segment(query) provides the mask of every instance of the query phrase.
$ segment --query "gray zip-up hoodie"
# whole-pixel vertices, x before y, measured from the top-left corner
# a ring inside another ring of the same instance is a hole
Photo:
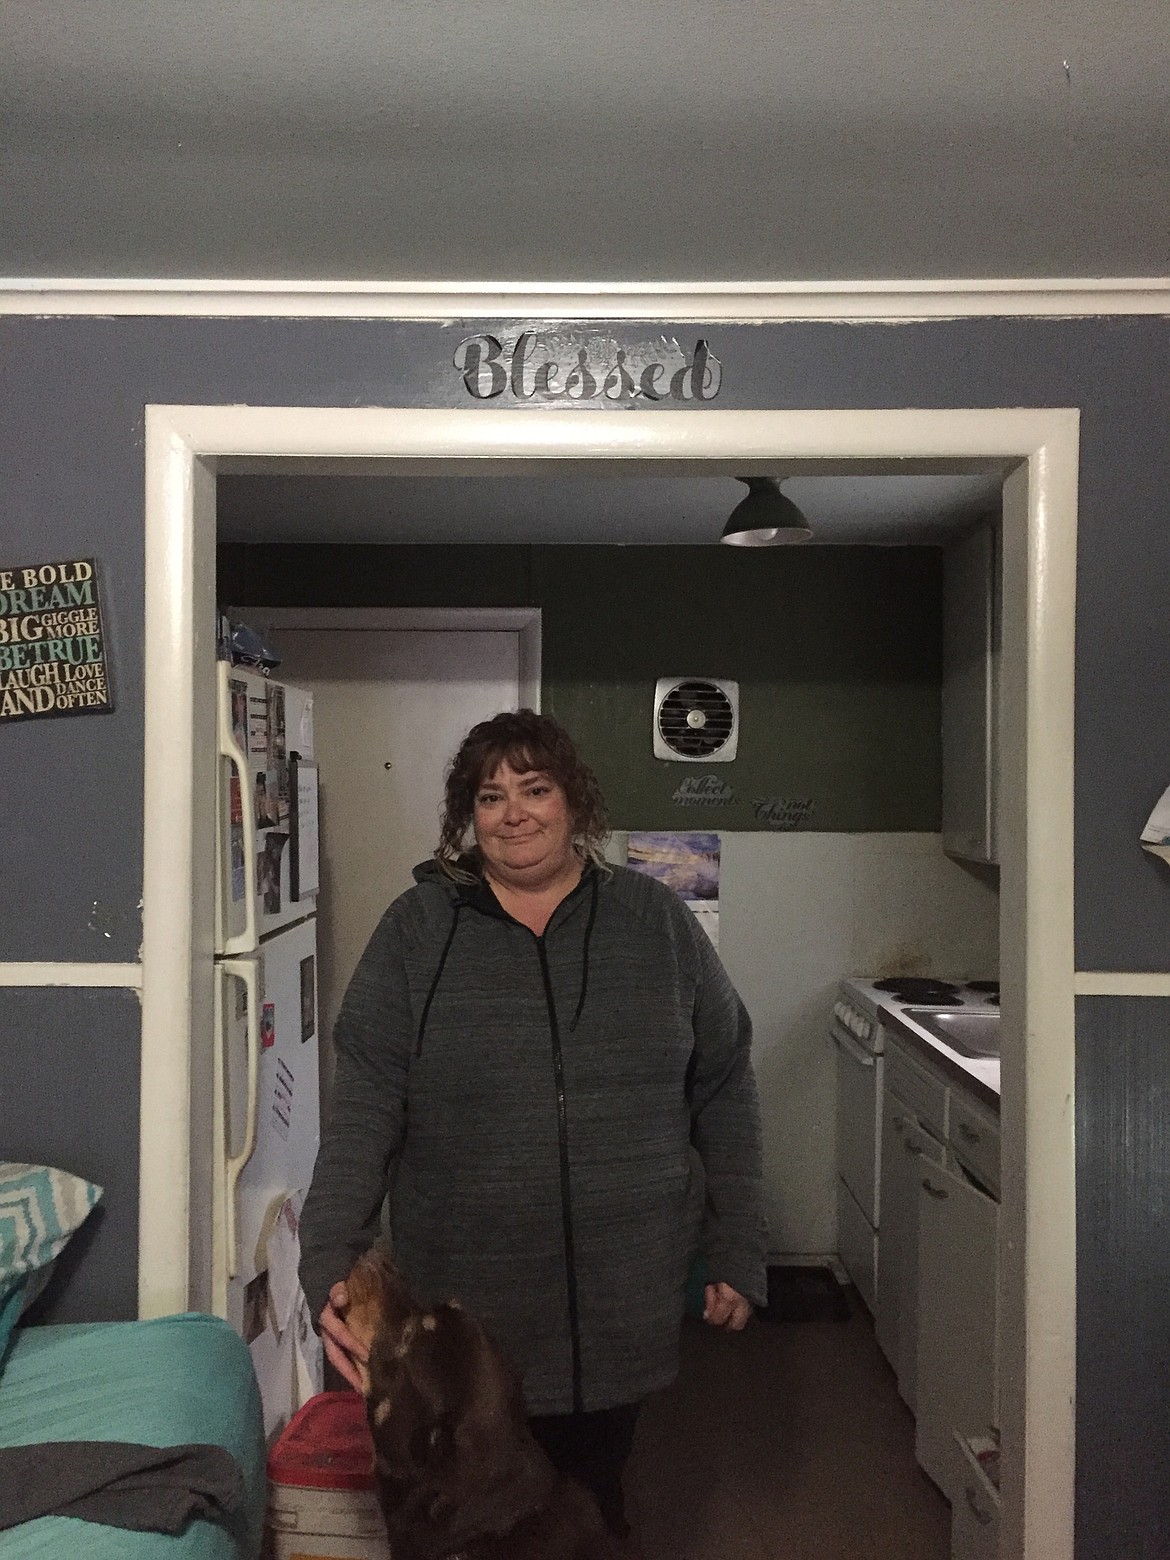
[[[429,861],[383,916],[354,974],[335,1031],[337,1068],[334,1104],[301,1220],[302,1283],[314,1316],[372,1238],[388,1179],[392,1173],[391,1226],[397,1264],[426,1301],[458,1297],[477,1315],[522,1372],[529,1413],[593,1410],[637,1400],[674,1380],[687,1276],[702,1222],[709,1281],[724,1280],[758,1305],[766,1301],[759,1110],[750,1057],[751,1023],[707,937],[675,893],[631,869],[587,870],[539,937],[506,914],[486,884],[459,885]],[[704,1208],[691,1192],[695,1155],[703,1163]]]

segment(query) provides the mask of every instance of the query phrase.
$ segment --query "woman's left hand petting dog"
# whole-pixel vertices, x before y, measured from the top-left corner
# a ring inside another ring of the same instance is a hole
[[[605,1526],[592,1495],[556,1471],[528,1429],[519,1380],[477,1321],[453,1301],[428,1308],[419,1305],[387,1257],[376,1248],[360,1259],[345,1282],[331,1293],[341,1332],[322,1324],[322,1332],[346,1352],[353,1373],[342,1371],[364,1393],[374,1447],[377,1490],[395,1560],[620,1560],[626,1552]]]
[[[355,1314],[351,1312],[351,1301],[347,1282],[340,1282],[332,1286],[327,1302],[318,1319],[323,1349],[326,1357],[351,1387],[364,1393],[367,1380],[366,1366],[371,1335],[359,1334],[353,1330]]]

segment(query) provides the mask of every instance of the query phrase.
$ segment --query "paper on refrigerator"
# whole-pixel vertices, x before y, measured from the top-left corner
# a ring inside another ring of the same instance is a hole
[[[300,1259],[298,1218],[294,1198],[286,1197],[282,1202],[267,1239],[270,1310],[275,1329],[280,1336],[285,1332],[295,1312],[300,1296],[299,1263]]]
[[[302,1405],[311,1398],[324,1390],[324,1361],[321,1341],[313,1327],[308,1303],[302,1292],[294,1321],[295,1335],[294,1341],[297,1405]]]
[[[1145,849],[1165,860],[1170,861],[1170,786],[1162,794],[1150,815],[1141,836],[1141,843]]]
[[[299,1214],[304,1195],[296,1193],[283,1198],[270,1229],[266,1243],[269,1319],[273,1331],[281,1341],[280,1349],[290,1351],[295,1409],[324,1389],[322,1344],[313,1327],[311,1314],[299,1280]]]

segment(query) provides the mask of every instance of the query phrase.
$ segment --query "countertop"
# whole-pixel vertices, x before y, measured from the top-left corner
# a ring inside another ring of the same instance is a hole
[[[869,980],[851,979],[843,982],[841,990],[844,997],[889,1027],[894,1036],[910,1050],[917,1052],[928,1065],[932,1064],[959,1086],[967,1089],[997,1114],[1000,1106],[1000,1062],[998,1058],[969,1058],[953,1050],[923,1028],[905,1013],[907,1008],[931,1008],[930,1001],[905,1002],[889,993],[878,990]],[[985,995],[963,992],[962,1008],[968,1011],[998,1012],[998,1008],[987,1003]],[[955,1006],[940,1011],[959,1011]]]

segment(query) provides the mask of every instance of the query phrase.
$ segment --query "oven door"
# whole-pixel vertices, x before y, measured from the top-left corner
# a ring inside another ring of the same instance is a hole
[[[878,1225],[877,1186],[877,1165],[881,1059],[837,1025],[833,1024],[832,1036],[837,1048],[837,1159],[838,1173],[874,1230]]]

